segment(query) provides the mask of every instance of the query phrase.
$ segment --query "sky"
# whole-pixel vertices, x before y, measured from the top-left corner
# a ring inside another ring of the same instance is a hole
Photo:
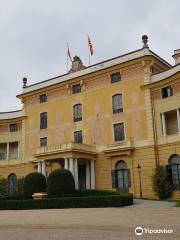
[[[21,108],[21,101],[15,97],[22,92],[22,77],[28,77],[28,85],[41,81],[63,74],[67,72],[67,42],[69,45],[70,51],[72,56],[77,55],[82,59],[84,65],[88,66],[88,58],[87,33],[90,36],[94,50],[94,54],[91,60],[92,64],[136,50],[142,47],[142,42],[141,38],[143,34],[147,34],[149,38],[149,48],[173,65],[174,63],[172,56],[174,50],[180,48],[180,22],[179,18],[180,0],[175,0],[171,1],[167,0],[153,0],[149,1],[139,0],[52,0],[0,0],[0,87],[0,112],[17,110]]]

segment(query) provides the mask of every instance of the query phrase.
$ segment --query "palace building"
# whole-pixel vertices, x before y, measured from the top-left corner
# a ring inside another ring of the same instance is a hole
[[[80,58],[75,56],[69,73],[28,86],[27,78],[23,79],[23,92],[17,96],[23,103],[22,110],[11,112],[0,112],[0,178],[8,178],[9,188],[9,194],[16,193],[16,180],[25,177],[28,173],[36,171],[40,172],[47,176],[56,168],[65,168],[70,170],[74,177],[76,189],[113,189],[119,191],[128,191],[133,193],[135,197],[155,198],[152,186],[152,177],[156,167],[160,165],[167,166],[176,189],[173,194],[174,198],[180,198],[180,61],[180,50],[174,50],[175,65],[172,66],[154,52],[149,49],[147,36],[143,35],[143,48],[93,65],[88,67],[84,66]]]

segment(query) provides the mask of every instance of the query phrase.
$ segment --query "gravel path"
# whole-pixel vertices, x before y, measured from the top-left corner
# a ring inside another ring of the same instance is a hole
[[[117,240],[121,239],[124,240],[139,239],[180,240],[180,208],[173,207],[176,204],[169,202],[164,202],[144,200],[135,200],[135,204],[131,206],[121,208],[75,209],[62,209],[44,210],[0,211],[0,240],[65,240],[84,240],[88,239],[107,240]],[[135,236],[134,229],[138,226],[145,228],[158,229],[160,228],[173,229],[174,233],[162,234],[144,234],[141,236]]]

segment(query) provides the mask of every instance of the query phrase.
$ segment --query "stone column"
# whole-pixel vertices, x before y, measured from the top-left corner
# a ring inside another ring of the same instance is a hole
[[[9,143],[8,141],[7,145],[6,158],[8,161],[9,159]]]
[[[37,169],[38,173],[41,173],[42,169],[41,165],[41,161],[39,161],[38,164],[38,168]]]
[[[74,159],[74,174],[75,188],[76,189],[78,190],[79,188],[78,175],[78,159]]]
[[[18,156],[17,156],[19,160],[20,156],[20,142],[18,142]]]
[[[90,189],[90,165],[88,160],[86,163],[86,189]]]
[[[91,175],[91,189],[95,189],[95,169],[94,160],[92,160],[90,161]]]
[[[69,161],[69,169],[71,172],[74,177],[74,167],[73,158],[70,158]]]
[[[68,171],[69,168],[68,164],[69,166],[68,162],[68,158],[65,158],[64,161],[64,169],[67,169]]]
[[[166,136],[166,126],[164,113],[161,114],[162,124],[162,130],[163,136]]]
[[[42,161],[41,170],[42,174],[46,177],[46,165],[45,161]]]
[[[177,109],[177,117],[178,129],[178,133],[180,133],[180,109]]]

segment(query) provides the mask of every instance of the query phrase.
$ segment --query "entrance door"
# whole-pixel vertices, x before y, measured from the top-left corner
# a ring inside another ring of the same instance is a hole
[[[79,186],[79,190],[85,190],[86,188],[86,165],[79,165],[78,168],[78,178]]]
[[[125,192],[129,190],[129,182],[128,169],[120,169],[122,170],[117,170],[117,175],[118,187],[120,191],[125,191]]]
[[[15,195],[17,192],[17,179],[16,174],[12,173],[14,174],[10,174],[8,177],[8,194],[11,195]]]

